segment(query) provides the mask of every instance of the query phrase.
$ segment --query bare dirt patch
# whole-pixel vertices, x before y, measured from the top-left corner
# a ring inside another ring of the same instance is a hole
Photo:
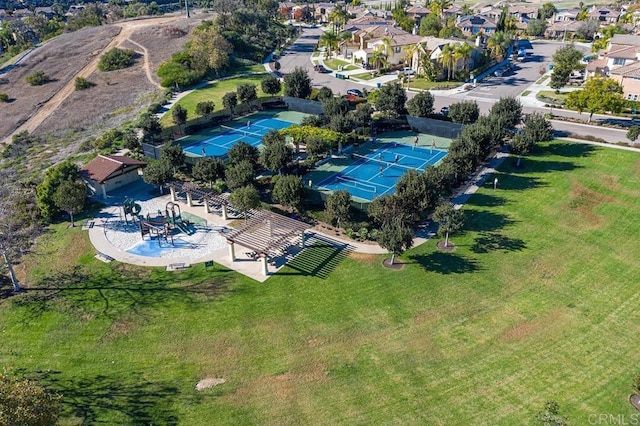
[[[391,262],[391,258],[386,258],[388,259],[384,259],[382,263],[384,267],[389,269],[396,270],[402,270],[405,265],[403,260],[397,258],[395,259],[393,265]]]
[[[447,252],[453,252],[455,249],[455,244],[454,244],[450,241],[448,241],[448,245],[446,247],[445,245],[445,241],[438,241],[437,244],[437,248],[442,251]]]
[[[574,182],[570,194],[570,200],[568,204],[568,209],[579,214],[591,225],[598,225],[602,218],[593,211],[604,203],[611,203],[617,201],[613,198],[597,192],[586,187],[577,182]]]
[[[196,385],[196,390],[201,391],[205,389],[210,388],[217,386],[226,382],[227,381],[223,378],[207,378],[200,380]]]
[[[435,321],[439,316],[437,312],[432,310],[428,311],[425,311],[418,314],[414,316],[413,320],[415,325],[422,325],[431,322]]]
[[[554,326],[559,324],[563,324],[567,313],[565,308],[556,308],[530,321],[524,321],[517,324],[502,333],[499,338],[504,341],[521,341],[535,334],[548,330]]]

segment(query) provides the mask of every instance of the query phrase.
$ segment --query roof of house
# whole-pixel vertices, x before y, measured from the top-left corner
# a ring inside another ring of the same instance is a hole
[[[384,17],[380,17],[373,15],[364,15],[357,18],[351,19],[348,21],[348,25],[359,26],[382,25],[387,26],[391,25],[391,21],[386,20]]]
[[[393,37],[389,37],[389,43],[391,47],[398,46],[402,46],[413,45],[421,41],[423,37],[407,33],[405,34],[394,35]],[[371,40],[370,39],[369,44],[376,44],[383,41],[381,36],[380,38]]]
[[[637,59],[637,50],[638,50],[637,46],[619,45],[614,45],[612,44],[607,52],[603,55],[611,58],[632,59]]]
[[[601,59],[596,59],[589,62],[588,63],[586,67],[587,71],[592,72],[597,72],[606,68],[607,66],[607,60],[603,58],[599,58]]]
[[[556,32],[561,32],[565,31],[570,32],[575,32],[580,25],[582,25],[582,21],[557,21],[550,24],[547,28],[547,32],[551,31]]]
[[[469,15],[462,17],[458,18],[457,23],[458,26],[465,25],[479,26],[486,27],[495,28],[497,25],[490,19],[486,17],[479,15]]]
[[[509,14],[513,15],[518,14],[520,15],[525,14],[537,14],[538,10],[536,7],[532,6],[521,5],[517,5],[515,6],[510,6],[509,9]]]
[[[578,17],[576,16],[580,13],[580,9],[567,9],[565,10],[559,11],[554,15],[559,16],[569,16]]]
[[[625,77],[640,77],[640,62],[636,62],[629,64],[610,71],[611,74],[621,75]]]
[[[431,9],[421,6],[412,6],[406,9],[407,14],[411,15],[415,14],[420,15],[427,15],[431,13]]]
[[[384,37],[396,37],[404,35],[409,35],[411,34],[398,27],[391,25],[375,25],[363,28],[357,32],[357,35],[361,36],[366,36],[372,39]],[[353,24],[351,21],[349,24]]]
[[[598,17],[603,16],[617,18],[622,14],[618,11],[607,7],[599,7],[595,8],[595,7],[587,14],[591,17]]]
[[[135,169],[145,167],[148,163],[124,156],[107,155],[99,155],[97,157],[83,167],[80,171],[81,175],[101,183],[108,179],[111,175],[121,169],[129,167]]]
[[[431,36],[427,36],[422,38],[421,43],[427,50],[432,51],[436,50],[438,48],[448,44],[455,44],[466,43],[471,45],[475,48],[476,47],[474,43],[468,40],[462,39],[445,39]]]
[[[636,46],[640,46],[640,35],[622,34],[614,34],[612,38],[608,41],[612,45],[619,45]]]

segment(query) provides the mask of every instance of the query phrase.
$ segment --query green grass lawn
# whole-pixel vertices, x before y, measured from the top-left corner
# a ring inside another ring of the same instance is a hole
[[[367,81],[377,77],[376,73],[374,72],[369,71],[359,74],[351,75],[350,78],[354,78],[362,80],[367,80]]]
[[[415,78],[410,81],[410,88],[425,90],[432,90],[430,89],[439,90],[443,90],[455,88],[459,86],[465,82],[447,81],[443,81],[435,82],[422,78]]]
[[[384,256],[341,257],[330,247],[317,244],[263,284],[218,267],[205,269],[201,266],[179,273],[95,261],[86,233],[57,225],[39,241],[32,256],[16,270],[28,273],[27,285],[36,289],[0,302],[0,364],[39,380],[64,394],[64,424],[459,424],[535,424],[534,417],[548,399],[556,401],[571,424],[587,424],[589,414],[611,413],[629,418],[635,411],[627,401],[633,376],[639,373],[640,353],[637,349],[639,264],[640,162],[637,153],[570,143],[545,143],[516,170],[508,159],[498,172],[498,190],[485,184],[464,208],[467,220],[464,232],[451,237],[457,248],[451,253],[438,252],[433,240],[404,254],[405,269],[391,272],[380,265]],[[204,377],[224,378],[226,383],[199,393],[194,385]]]
[[[236,91],[238,85],[245,83],[256,84],[258,97],[265,96],[261,88],[260,83],[266,74],[262,75],[257,75],[228,79],[209,84],[203,88],[195,90],[178,101],[178,103],[187,109],[189,118],[196,118],[195,110],[198,103],[204,101],[213,101],[215,105],[215,111],[223,109],[222,99],[225,93]],[[173,125],[171,109],[161,119],[160,121],[164,126]]]
[[[324,60],[324,63],[326,67],[337,71],[338,70],[340,66],[342,66],[344,71],[354,70],[360,68],[348,62],[335,58],[331,58],[333,59],[328,59]]]
[[[537,93],[536,98],[541,101],[548,103],[554,102],[552,103],[559,105],[564,105],[567,99],[570,92],[564,92],[556,93],[554,89],[549,91],[541,91]]]

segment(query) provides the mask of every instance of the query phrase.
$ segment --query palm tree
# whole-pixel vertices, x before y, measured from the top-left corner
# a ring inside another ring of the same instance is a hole
[[[342,25],[346,23],[349,17],[348,12],[339,5],[336,5],[331,13],[330,12],[329,18],[333,25],[333,31],[337,34],[342,26]]]
[[[441,50],[440,60],[444,68],[448,69],[447,70],[447,81],[450,81],[452,73],[454,54],[455,56],[455,48],[452,44],[448,44],[443,46]]]
[[[413,45],[408,45],[403,48],[405,52],[405,55],[404,60],[407,65],[412,68],[413,68],[413,60],[416,53],[418,53],[418,52],[420,48],[419,44],[411,44]]]
[[[319,37],[319,45],[326,47],[328,57],[330,58],[333,52],[333,50],[338,48],[338,44],[339,40],[337,34],[332,31],[326,31]]]
[[[467,61],[471,58],[472,46],[465,42],[457,44],[455,48],[455,53],[454,55],[456,59],[456,64],[459,59],[463,59],[463,67],[465,71],[468,71],[469,62]]]
[[[430,6],[432,11],[437,14],[442,19],[444,19],[444,11],[448,9],[452,4],[452,0],[435,0],[431,2]]]
[[[385,66],[387,61],[387,54],[381,49],[376,49],[372,52],[371,57],[372,62],[373,61],[374,65],[378,71],[379,71],[381,67]]]
[[[505,32],[496,32],[488,39],[487,45],[490,49],[493,55],[497,59],[502,58],[506,49],[510,42],[510,39]]]

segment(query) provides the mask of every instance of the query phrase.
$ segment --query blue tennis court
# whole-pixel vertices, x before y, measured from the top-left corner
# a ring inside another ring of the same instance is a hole
[[[274,118],[265,118],[254,121],[250,120],[241,125],[229,126],[220,126],[220,132],[211,137],[196,142],[184,147],[183,150],[187,153],[200,157],[213,156],[222,157],[228,152],[231,147],[241,141],[248,143],[253,146],[257,147],[261,144],[263,136],[272,130],[279,130],[287,128],[293,125],[294,123]]]
[[[393,194],[397,180],[410,169],[424,171],[428,166],[436,164],[446,156],[447,152],[443,150],[409,146],[411,145],[392,142],[384,144],[377,149],[365,155],[352,154],[353,163],[341,171],[334,174],[316,185],[320,189],[327,189],[332,191],[341,190],[346,190],[353,196],[369,201],[384,195]]]

